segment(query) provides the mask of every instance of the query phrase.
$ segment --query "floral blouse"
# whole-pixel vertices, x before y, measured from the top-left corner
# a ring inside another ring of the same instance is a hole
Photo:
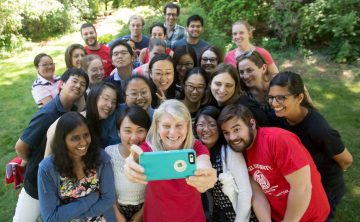
[[[75,181],[67,177],[60,176],[60,197],[62,201],[62,203],[66,204],[78,198],[83,197],[91,193],[91,192],[98,191],[99,189],[99,181],[97,178],[96,170],[90,170],[84,178]],[[73,222],[97,221],[101,222],[103,217],[99,216],[95,216],[97,217],[88,218],[76,219],[70,220]]]

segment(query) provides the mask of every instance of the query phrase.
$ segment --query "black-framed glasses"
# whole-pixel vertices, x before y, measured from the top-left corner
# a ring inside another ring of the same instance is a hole
[[[268,95],[267,94],[266,99],[270,105],[272,104],[274,99],[275,99],[277,103],[281,104],[285,102],[285,100],[289,98],[289,96],[294,95],[292,94],[288,94],[284,95],[278,95],[274,96]]]
[[[185,87],[190,91],[194,91],[196,88],[196,91],[200,92],[204,91],[205,87],[206,86],[200,86],[196,87],[192,85],[186,84],[185,83]]]
[[[51,67],[55,66],[55,63],[49,63],[47,64],[39,64],[39,66],[44,67]]]
[[[200,59],[205,63],[210,62],[210,63],[214,63],[217,62],[217,58],[215,57],[210,58],[206,57],[204,57]]]

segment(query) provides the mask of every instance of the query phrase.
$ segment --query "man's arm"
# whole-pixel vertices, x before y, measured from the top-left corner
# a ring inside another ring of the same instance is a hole
[[[353,161],[353,158],[351,154],[346,147],[343,152],[332,157],[337,163],[341,168],[341,169],[345,171],[348,167],[350,167]]]
[[[15,145],[15,149],[18,156],[22,159],[26,161],[28,161],[29,160],[30,146],[19,138]]]
[[[285,222],[294,222],[300,220],[307,209],[309,205],[311,198],[312,191],[311,176],[310,166],[307,165],[285,176],[285,178],[290,185],[290,191],[288,197],[287,205],[285,213],[283,220]]]
[[[255,182],[253,178],[250,175],[249,177],[252,190],[252,206],[257,218],[260,222],[271,222],[271,208],[269,203],[265,195],[257,182]]]

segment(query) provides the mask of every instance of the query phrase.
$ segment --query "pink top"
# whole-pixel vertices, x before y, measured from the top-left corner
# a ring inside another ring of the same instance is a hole
[[[310,203],[306,211],[299,221],[325,221],[329,213],[329,205],[327,197],[322,185],[320,175],[316,167],[312,158],[306,148],[302,145],[300,140],[295,134],[279,128],[273,127],[263,127],[258,130],[255,140],[251,148],[246,151],[246,160],[249,173],[260,186],[265,194],[271,206],[271,217],[276,221],[282,221],[284,216],[287,205],[288,197],[290,190],[290,185],[284,177],[308,165],[310,166],[312,190]]]
[[[271,55],[270,54],[266,49],[259,47],[255,47],[255,50],[262,56],[265,61],[267,65],[270,65],[274,63],[274,62]],[[236,52],[236,48],[227,53],[224,58],[224,63],[229,64],[236,68],[236,59],[235,54]]]
[[[150,181],[147,185],[144,207],[143,222],[167,222],[171,221],[184,222],[205,222],[205,217],[200,194],[194,187],[187,185],[185,179],[174,179],[170,180]],[[199,140],[195,140],[193,149],[195,150],[197,156],[204,155],[209,155],[209,151]],[[152,152],[150,144],[144,143],[140,146],[144,152]]]

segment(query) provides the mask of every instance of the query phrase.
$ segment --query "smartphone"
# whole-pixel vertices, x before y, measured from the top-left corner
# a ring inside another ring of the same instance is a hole
[[[144,172],[147,181],[160,180],[166,180],[173,179],[186,178],[193,175],[196,169],[196,152],[192,149],[181,149],[183,150],[163,151],[149,152],[145,152],[139,156],[139,162],[142,167],[144,167]]]

